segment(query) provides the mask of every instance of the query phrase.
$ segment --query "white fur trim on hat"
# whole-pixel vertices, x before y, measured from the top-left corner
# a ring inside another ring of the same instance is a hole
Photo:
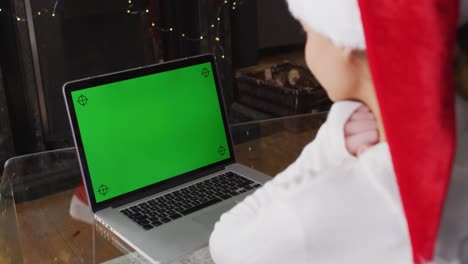
[[[365,38],[361,19],[359,5],[357,0],[287,0],[289,6],[290,12],[294,15],[296,19],[300,20],[319,33],[330,38],[337,46],[355,48],[353,49],[366,50]],[[460,0],[459,13],[460,11],[459,25],[465,24],[468,20],[468,0]]]
[[[328,37],[338,46],[346,47],[350,47],[355,49],[364,50],[366,46],[365,40],[358,2],[357,0],[287,0],[290,11],[295,17],[319,33]]]

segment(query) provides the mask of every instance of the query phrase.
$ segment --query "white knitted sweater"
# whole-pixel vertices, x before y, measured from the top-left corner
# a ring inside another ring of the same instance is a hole
[[[299,158],[284,171],[221,217],[210,238],[210,250],[214,261],[218,264],[229,264],[318,263],[323,264],[349,263],[410,264],[413,260],[407,224],[402,207],[388,146],[386,143],[380,143],[367,150],[357,158],[349,154],[345,147],[343,127],[348,118],[361,104],[354,102],[345,101],[334,103],[326,122],[320,129],[315,140],[305,147]]]

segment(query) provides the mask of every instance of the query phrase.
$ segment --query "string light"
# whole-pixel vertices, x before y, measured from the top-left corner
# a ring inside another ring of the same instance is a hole
[[[167,25],[163,27],[158,25],[153,19],[149,19],[151,27],[160,32],[169,32],[177,34],[182,39],[186,41],[204,41],[205,39],[215,41],[216,45],[213,50],[213,53],[218,53],[217,58],[225,59],[224,48],[221,44],[221,36],[219,31],[223,29],[221,24],[222,14],[222,9],[231,7],[234,10],[242,5],[245,0],[241,0],[239,3],[235,0],[219,0],[218,10],[215,14],[214,19],[214,23],[210,23],[207,32],[202,31],[198,33],[200,35],[192,35],[178,31],[176,27],[169,27],[172,25]],[[135,0],[127,0],[128,3],[128,7],[122,11],[130,15],[144,15],[149,16],[150,10],[149,6],[134,10],[135,6]],[[56,17],[57,8],[61,7],[57,4],[58,0],[56,0],[55,5],[51,9],[43,8],[37,11],[31,18],[32,19],[44,15],[49,15],[52,17]],[[19,22],[27,21],[27,19],[12,15],[13,19],[15,18]],[[1,13],[5,12],[4,8],[0,8]],[[230,6],[226,5],[230,3]]]

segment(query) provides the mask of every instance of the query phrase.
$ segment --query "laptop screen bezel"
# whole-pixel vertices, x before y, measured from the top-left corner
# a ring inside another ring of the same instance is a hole
[[[63,87],[63,93],[77,151],[83,179],[85,183],[90,205],[93,213],[108,207],[113,207],[141,199],[149,195],[154,194],[197,179],[207,175],[207,173],[213,172],[221,169],[228,165],[236,162],[233,151],[231,134],[227,120],[223,97],[219,82],[218,73],[213,55],[206,54],[206,55],[197,56],[133,69],[102,75],[84,79],[68,82]],[[150,75],[205,63],[211,64],[220,108],[227,140],[230,158],[203,167],[147,186],[109,199],[101,202],[96,202],[91,179],[80,133],[71,93],[80,90],[102,85]]]

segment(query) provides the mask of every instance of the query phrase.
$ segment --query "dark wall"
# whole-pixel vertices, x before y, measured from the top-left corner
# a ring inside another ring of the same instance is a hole
[[[10,125],[8,107],[6,103],[5,89],[1,64],[0,67],[0,164],[4,164],[6,160],[14,155],[13,142]]]
[[[299,23],[290,14],[285,0],[258,0],[256,1],[245,1],[233,11],[232,20],[232,30],[233,60],[234,68],[240,68],[248,66],[256,65],[259,57],[259,53],[264,50],[273,51],[278,50],[283,51],[291,47],[304,44],[305,40],[305,35]]]
[[[239,68],[257,64],[258,56],[258,52],[257,15],[257,6],[255,1],[244,1],[242,5],[237,7],[235,11],[232,12],[232,42],[233,62],[234,68]]]
[[[305,35],[300,25],[290,14],[285,0],[257,0],[257,5],[258,15],[257,19],[258,27],[258,48],[260,49],[282,47],[287,46],[291,46],[304,43],[305,39]]]
[[[11,0],[0,1],[0,8],[2,8],[0,15],[0,56],[0,63],[3,69],[3,74],[5,89],[5,93],[7,100],[6,105],[8,108],[14,147],[16,155],[43,150],[42,130],[37,97],[37,92],[35,85],[34,69],[29,41],[28,28],[25,18],[26,14],[24,2]],[[18,16],[21,20],[17,21]]]

